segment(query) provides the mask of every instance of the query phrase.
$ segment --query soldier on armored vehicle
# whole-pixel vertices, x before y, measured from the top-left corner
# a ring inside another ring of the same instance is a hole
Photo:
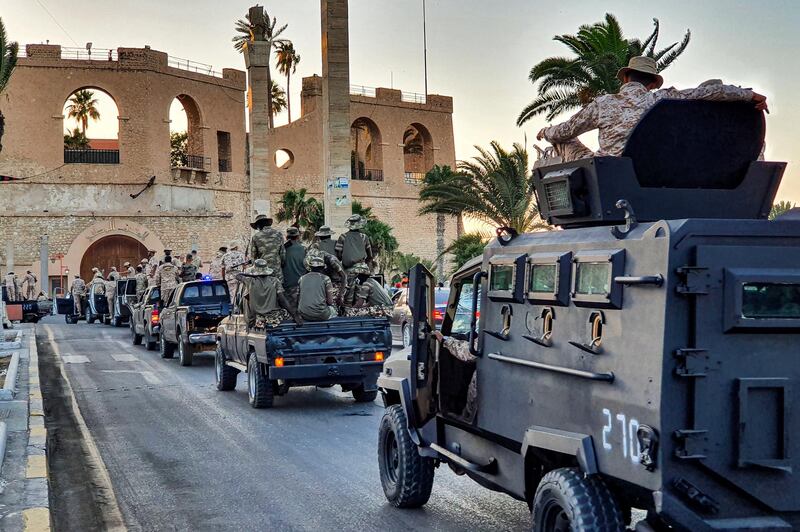
[[[434,279],[420,264],[410,271],[409,300],[412,315],[411,356],[389,359],[378,383],[387,408],[379,429],[379,470],[385,496],[396,507],[418,507],[428,502],[436,465],[443,463],[490,489],[501,491],[530,504],[534,531],[619,531],[629,523],[631,507],[646,509],[648,518],[636,530],[800,530],[800,439],[792,437],[800,426],[800,398],[790,390],[800,378],[797,350],[800,332],[800,220],[788,216],[766,220],[786,164],[758,160],[764,138],[764,116],[752,103],[665,99],[649,108],[616,156],[593,157],[534,169],[533,179],[541,216],[564,230],[517,235],[505,230],[477,257],[454,274],[440,339],[434,330]]]

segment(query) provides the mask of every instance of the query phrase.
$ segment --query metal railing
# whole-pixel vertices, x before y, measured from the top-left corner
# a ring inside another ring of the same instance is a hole
[[[219,72],[214,71],[212,65],[172,56],[168,56],[168,66],[180,69],[199,73],[216,77],[223,77]]]
[[[376,97],[376,89],[373,87],[369,87],[361,85],[350,85],[350,94],[353,95],[368,97]]]
[[[220,158],[218,162],[219,162],[218,168],[219,172],[231,172],[231,161],[228,159],[224,159]]]
[[[422,172],[404,172],[404,179],[406,184],[419,185],[424,179],[426,174]]]
[[[375,98],[376,96],[376,88],[359,85],[350,85],[350,94],[352,95]],[[425,104],[427,100],[425,95],[418,93],[401,91],[401,101],[411,103]]]
[[[192,155],[190,154],[186,156],[186,167],[191,169],[207,171],[210,167],[210,158],[199,155]]]
[[[354,180],[377,181],[383,181],[383,169],[359,169],[354,172],[352,177]]]
[[[119,150],[91,149],[72,149],[64,148],[64,164],[71,164],[77,163],[88,164],[119,164],[120,160],[119,155]]]
[[[427,100],[425,95],[417,93],[411,92],[401,92],[401,101],[412,103],[425,104]]]
[[[103,61],[116,61],[118,58],[116,50],[100,48],[94,48],[88,51],[86,48],[70,47],[65,47],[61,46],[61,59],[68,59],[92,60]]]

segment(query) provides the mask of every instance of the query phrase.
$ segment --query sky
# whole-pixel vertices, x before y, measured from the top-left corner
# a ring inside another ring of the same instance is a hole
[[[645,37],[650,33],[654,16],[661,21],[661,45],[680,40],[688,28],[693,38],[686,52],[664,74],[667,84],[686,89],[712,77],[754,89],[768,96],[771,112],[767,119],[767,159],[790,163],[777,198],[800,203],[800,108],[795,100],[800,92],[800,63],[796,56],[800,48],[800,3],[795,0],[715,0],[626,1],[567,0],[545,2],[537,0],[427,0],[428,68],[429,93],[454,97],[454,133],[458,160],[475,156],[474,145],[486,145],[494,139],[507,146],[527,139],[529,150],[538,130],[546,124],[543,118],[531,120],[521,129],[514,124],[521,109],[537,95],[527,77],[531,67],[544,58],[568,53],[564,46],[552,40],[555,34],[574,33],[579,25],[601,21],[607,11],[616,15],[627,37]],[[205,0],[0,0],[0,12],[11,39],[24,43],[46,42],[82,47],[90,40],[95,48],[140,47],[146,44],[171,55],[209,64],[217,70],[227,67],[244,69],[243,58],[230,45],[234,20],[242,17],[253,2]],[[424,92],[422,0],[350,0],[350,44],[351,84],[391,87],[411,92]],[[279,22],[288,24],[285,35],[292,40],[302,59],[292,80],[291,95],[298,103],[301,77],[321,72],[319,0],[259,0]],[[174,128],[182,122],[179,108],[171,114]],[[587,144],[596,146],[595,134],[586,135]]]

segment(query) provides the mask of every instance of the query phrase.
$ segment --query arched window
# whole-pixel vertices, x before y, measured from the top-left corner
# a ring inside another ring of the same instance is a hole
[[[70,94],[63,105],[64,127],[64,163],[119,164],[120,160],[119,141],[119,112],[113,97],[101,89],[94,87],[83,87]]]
[[[205,152],[202,126],[203,122],[198,104],[192,97],[185,94],[181,94],[173,99],[169,110],[170,126],[170,162],[172,168],[176,168],[206,172],[210,171],[211,159],[207,157]]]
[[[434,163],[433,150],[433,143],[431,135],[427,128],[421,124],[417,123],[413,123],[407,127],[403,135],[404,172],[405,182],[409,184],[417,184],[421,182],[428,171],[433,168]]]
[[[277,168],[284,170],[288,169],[294,164],[295,160],[294,154],[290,149],[283,148],[276,151],[274,155],[274,162]]]
[[[351,135],[351,175],[353,180],[383,181],[383,168],[381,138],[380,132],[375,122],[362,116],[353,122],[350,129]]]

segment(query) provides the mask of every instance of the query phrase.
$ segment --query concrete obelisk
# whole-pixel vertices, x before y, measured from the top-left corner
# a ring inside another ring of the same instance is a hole
[[[321,0],[322,58],[322,76],[323,80],[322,109],[322,168],[325,191],[325,222],[338,233],[344,232],[344,221],[352,214],[350,181],[351,177],[349,48],[348,15],[348,0]]]
[[[258,214],[271,214],[270,203],[271,160],[269,134],[268,78],[268,69],[270,54],[270,46],[268,42],[256,39],[247,42],[243,51],[244,53],[248,81],[247,96],[249,119],[249,164],[250,176],[251,220]],[[264,20],[263,6],[250,7],[250,21]]]

